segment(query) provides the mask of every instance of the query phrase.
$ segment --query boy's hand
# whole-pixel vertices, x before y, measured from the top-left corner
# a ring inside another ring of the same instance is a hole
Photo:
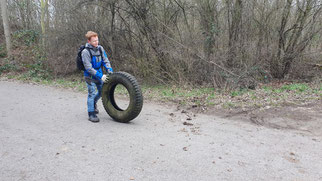
[[[101,79],[104,83],[107,79],[107,76],[105,75],[103,75]]]
[[[109,74],[113,73],[113,69],[110,67],[111,68],[107,68],[107,73]]]

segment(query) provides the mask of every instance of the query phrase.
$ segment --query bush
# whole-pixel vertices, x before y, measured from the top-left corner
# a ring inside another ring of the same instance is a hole
[[[18,30],[13,33],[13,40],[17,42],[15,43],[19,43],[21,42],[25,44],[23,45],[29,46],[37,42],[38,42],[40,33],[38,31],[34,30]]]
[[[7,54],[6,49],[4,45],[0,45],[0,58],[3,58],[7,56]]]
[[[5,72],[16,71],[17,69],[17,68],[16,64],[13,64],[13,63],[8,60],[10,59],[4,59],[4,64],[0,66],[0,75]]]
[[[39,60],[37,62],[33,64],[29,64],[24,67],[28,68],[27,77],[32,78],[49,79],[53,78],[52,77],[51,74],[52,72],[45,67],[43,63],[43,61]]]

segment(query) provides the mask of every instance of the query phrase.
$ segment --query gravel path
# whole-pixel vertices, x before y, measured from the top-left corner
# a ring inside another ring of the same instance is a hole
[[[131,180],[167,180],[171,181],[242,180],[322,180],[322,137],[289,130],[279,130],[253,125],[247,122],[229,120],[218,117],[187,112],[169,106],[146,102],[139,117],[128,124],[115,123],[104,111],[101,102],[99,105],[101,122],[96,124],[87,121],[86,102],[86,94],[44,86],[27,84],[16,82],[0,81],[0,180],[110,180],[114,181]]]

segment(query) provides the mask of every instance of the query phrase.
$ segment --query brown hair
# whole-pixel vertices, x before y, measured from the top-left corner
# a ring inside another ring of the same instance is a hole
[[[92,37],[96,37],[99,35],[97,33],[92,31],[88,31],[85,36],[89,41]]]

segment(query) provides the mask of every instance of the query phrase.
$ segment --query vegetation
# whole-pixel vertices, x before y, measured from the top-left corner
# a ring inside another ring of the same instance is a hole
[[[81,73],[76,70],[75,58],[78,47],[86,42],[84,35],[89,29],[99,33],[100,42],[105,48],[115,70],[130,72],[142,83],[145,97],[162,101],[171,101],[184,105],[232,108],[276,106],[286,103],[296,104],[307,101],[321,99],[321,85],[322,71],[317,65],[321,65],[322,5],[320,0],[305,0],[301,1],[257,0],[253,1],[237,0],[64,0],[57,1],[47,0],[36,1],[27,0],[7,0],[8,11],[6,16],[9,20],[11,29],[10,45],[12,50],[9,56],[4,38],[5,27],[0,27],[0,69],[0,73],[6,77],[69,88],[81,91],[86,90]],[[126,92],[120,89],[120,93]]]
[[[181,105],[187,107],[201,108],[205,111],[210,108],[214,107],[218,109],[240,109],[244,110],[263,109],[273,107],[279,107],[287,105],[300,105],[309,103],[313,103],[322,99],[322,83],[294,83],[286,82],[280,83],[276,82],[262,85],[255,90],[245,89],[223,91],[222,89],[206,88],[196,88],[171,86],[160,86],[142,85],[142,91],[145,99]],[[68,77],[60,78],[44,78],[31,76],[27,71],[25,74],[9,73],[4,76],[9,80],[12,79],[39,84],[72,90],[74,91],[86,93],[87,89],[85,84],[79,77],[82,75],[72,75]],[[118,86],[116,90],[116,95],[126,98],[128,94],[124,87]]]
[[[321,77],[321,71],[313,65],[321,64],[321,19],[321,0],[305,0],[301,1],[289,0],[282,1],[276,0],[257,0],[253,1],[239,0],[62,0],[58,1],[44,0],[39,1],[25,0],[7,0],[9,22],[12,29],[13,38],[19,39],[20,44],[12,49],[19,49],[20,45],[29,46],[36,40],[40,48],[46,70],[51,70],[53,76],[65,76],[76,72],[75,55],[79,46],[86,42],[84,35],[89,29],[98,32],[100,36],[100,43],[104,46],[115,69],[128,72],[147,83],[151,84],[204,86],[216,88],[255,88],[258,84],[276,79],[301,79],[310,80]],[[20,63],[20,56],[15,63]],[[35,56],[34,63],[38,61]]]

